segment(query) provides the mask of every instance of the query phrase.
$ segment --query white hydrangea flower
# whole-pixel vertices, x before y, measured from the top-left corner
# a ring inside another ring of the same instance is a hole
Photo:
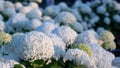
[[[12,35],[12,39],[10,43],[6,44],[4,47],[5,53],[9,55],[5,55],[4,58],[7,60],[14,59],[12,60],[20,61],[20,57],[22,54],[23,49],[24,35],[23,33],[16,33]]]
[[[62,26],[60,27],[59,27],[53,30],[52,32],[56,34],[60,37],[61,37],[63,41],[67,44],[67,46],[73,43],[74,43],[75,40],[77,36],[77,33],[69,27],[67,26]]]
[[[5,27],[5,26],[4,22],[0,20],[0,32],[3,31],[4,31]]]
[[[83,13],[85,13],[90,14],[92,11],[91,7],[85,4],[81,3],[80,6],[79,10]],[[86,12],[86,10],[87,10],[87,11]]]
[[[101,2],[101,0],[95,0],[91,2],[91,7],[97,7]]]
[[[24,6],[20,8],[19,11],[21,13],[26,14],[32,10],[33,8],[29,6]]]
[[[44,60],[50,59],[54,54],[54,49],[51,39],[45,34],[41,32],[33,31],[32,32],[26,33],[24,38],[24,42],[22,43],[24,43],[23,48],[23,52],[20,53],[22,53],[21,58],[21,59],[26,60],[31,60],[31,61],[43,59]]]
[[[0,67],[3,68],[14,68],[15,63],[16,64],[20,64],[20,63],[14,60],[0,60]],[[21,65],[23,67],[21,68],[25,68],[25,66]]]
[[[115,38],[112,32],[108,31],[105,31],[100,34],[100,39],[104,41],[104,42],[108,42],[116,40],[115,39]]]
[[[105,14],[107,10],[106,11],[106,6],[102,5],[98,7],[97,6],[96,12],[100,14]]]
[[[89,45],[91,48],[93,52],[93,55],[89,58],[94,61],[96,66],[98,66],[95,68],[112,68],[112,64],[111,64],[113,60],[115,57],[113,54],[105,50],[98,44],[89,44]]]
[[[72,12],[75,16],[79,22],[83,21],[81,14],[78,12],[78,9],[72,9]]]
[[[0,13],[0,20],[3,20],[3,17]]]
[[[56,17],[60,12],[61,10],[59,6],[51,5],[52,6],[47,6],[45,9],[46,14],[52,17]]]
[[[31,11],[26,14],[26,16],[30,19],[35,19],[33,18],[41,19],[42,13],[40,9],[32,9]]]
[[[117,67],[115,68],[119,68],[120,66],[120,57],[117,57],[113,60],[112,65],[115,66]]]
[[[83,30],[87,30],[88,28],[87,22],[81,22],[82,26],[83,26]]]
[[[17,1],[14,5],[16,10],[19,11],[21,7],[22,8],[23,7],[22,3],[18,2]]]
[[[96,23],[100,20],[99,16],[96,16],[92,17],[89,21],[89,22],[91,25],[95,25],[95,23]]]
[[[77,22],[73,23],[72,22],[69,26],[77,32],[79,33],[83,31],[83,27],[81,23]]]
[[[5,1],[4,3],[4,7],[5,9],[8,8],[14,8],[14,4],[10,1]]]
[[[60,2],[58,5],[61,9],[63,11],[67,10],[68,8],[67,4],[64,2]]]
[[[114,1],[112,0],[102,0],[102,3],[105,4],[110,4]]]
[[[42,24],[40,20],[36,19],[32,19],[30,22],[26,23],[26,25],[25,29],[29,30],[33,30],[40,26]]]
[[[76,18],[72,13],[64,11],[65,12],[61,12],[57,17],[56,15],[55,21],[56,23],[61,24],[61,23],[66,24],[70,24],[76,22]]]
[[[28,19],[24,14],[20,13],[18,13],[9,18],[8,22],[7,22],[9,26],[15,29],[15,31],[21,31],[23,30],[21,29],[26,27],[25,24],[30,21]]]
[[[93,30],[87,30],[82,32],[81,32],[76,39],[74,43],[77,44],[82,43],[89,44],[94,43],[98,43],[99,35]]]
[[[47,22],[52,23],[53,23],[58,26],[60,25],[56,24],[54,19],[49,19],[47,20],[43,20],[43,23]]]
[[[4,10],[3,13],[5,15],[10,16],[8,17],[15,15],[16,13],[16,12],[15,8],[8,8]]]
[[[0,1],[0,10],[1,12],[4,11],[5,7],[4,9],[4,1]]]
[[[119,11],[120,9],[120,3],[116,2],[118,1],[113,1],[114,7],[114,9]]]
[[[84,3],[87,5],[88,5],[90,8],[92,3],[88,1],[89,2]]]
[[[107,17],[111,16],[110,15],[110,13],[106,12],[105,15]]]
[[[66,45],[60,37],[55,34],[50,33],[48,36],[51,38],[52,42],[54,47],[55,53],[53,57],[57,60],[61,57],[63,57],[65,55]]]
[[[19,53],[23,50],[19,48],[21,48],[22,47],[23,43],[24,33],[16,33],[12,35],[12,39],[10,43],[5,46],[7,48],[4,48],[8,50],[6,51],[13,53],[17,55],[22,55]]]
[[[72,7],[74,8],[78,8],[82,2],[81,0],[76,0]]]
[[[42,21],[50,20],[53,19],[49,16],[43,16],[42,19]]]
[[[68,49],[63,59],[65,61],[70,60],[68,61],[73,61],[75,64],[80,65],[84,65],[88,67],[86,68],[95,68],[95,66],[91,60],[89,60],[89,57],[87,53],[82,50],[76,49]]]
[[[41,1],[43,0],[29,0],[31,1],[35,1],[39,3],[43,2]]]
[[[99,34],[105,31],[106,30],[102,27],[98,27],[97,29],[97,33],[99,33]]]
[[[120,15],[117,14],[113,16],[113,20],[117,23],[120,23]]]
[[[35,2],[31,2],[30,1],[29,6],[35,9],[38,9],[39,7],[39,5]]]
[[[104,19],[104,23],[108,25],[110,25],[111,21],[112,20],[108,17],[105,17]]]
[[[54,23],[48,22],[44,22],[44,23],[39,26],[39,27],[34,30],[36,31],[40,31],[46,34],[52,33],[50,32],[55,29],[57,27]]]

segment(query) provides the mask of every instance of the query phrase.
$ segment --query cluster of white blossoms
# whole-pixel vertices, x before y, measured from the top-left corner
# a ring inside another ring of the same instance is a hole
[[[52,34],[52,33],[48,35],[51,39],[53,44],[55,53],[53,57],[57,60],[64,56],[65,54],[66,49],[66,45],[60,37],[55,34]]]
[[[73,44],[78,34],[72,29],[70,27],[66,26],[62,26],[60,27],[59,27],[53,30],[52,33],[54,33],[58,35],[58,36],[62,38],[62,39],[67,45],[68,46],[71,44]]]
[[[0,32],[3,31],[4,31],[5,27],[5,26],[4,22],[0,20]]]
[[[33,19],[36,18],[37,19],[41,19],[42,13],[39,9],[32,9],[31,11],[26,14],[26,15],[29,19]]]
[[[24,39],[23,49],[21,57],[21,59],[26,60],[30,60],[31,61],[43,59],[44,60],[50,59],[54,54],[54,49],[53,44],[51,40],[48,36],[41,32],[33,31],[32,32],[26,33]]]
[[[111,53],[103,49],[99,44],[89,44],[92,50],[93,53],[93,55],[89,58],[95,62],[95,64],[97,66],[97,68],[106,68],[109,67],[109,68],[112,68],[112,65],[111,64],[114,58],[115,59],[115,56]],[[104,62],[104,63],[103,63]],[[111,63],[110,63],[111,62]]]
[[[72,13],[68,12],[61,12],[57,17],[56,15],[55,21],[56,23],[61,24],[61,23],[66,25],[69,24],[73,23],[77,21],[76,18]]]
[[[10,1],[1,0],[0,3],[0,32],[5,32],[9,33],[12,38],[9,42],[2,47],[3,48],[0,47],[0,67],[9,66],[10,68],[13,67],[14,63],[11,64],[8,62],[10,60],[14,60],[20,62],[21,60],[26,61],[31,61],[33,62],[37,60],[44,60],[43,64],[44,63],[47,64],[48,60],[52,61],[50,65],[53,63],[54,65],[54,58],[55,60],[55,64],[60,63],[57,65],[61,65],[62,62],[66,67],[66,65],[70,60],[70,64],[74,66],[84,65],[88,68],[113,68],[112,64],[111,64],[115,57],[113,54],[106,50],[113,50],[117,47],[114,41],[115,38],[113,34],[105,29],[106,27],[111,25],[116,24],[112,26],[117,26],[120,22],[120,12],[118,12],[120,9],[119,4],[120,6],[120,4],[115,1],[109,0],[95,0],[91,2],[89,2],[83,3],[82,1],[78,0],[70,7],[64,2],[59,3],[56,5],[51,5],[44,8],[39,7],[38,1],[39,2],[43,1],[41,0],[30,0],[29,3],[24,4],[20,2],[13,3]],[[83,48],[79,46],[77,47],[79,48],[71,48],[78,44],[84,44]],[[6,55],[2,56],[2,48],[4,49]],[[7,62],[6,61],[2,62],[1,57],[8,61]],[[90,55],[83,49],[85,49],[91,53]],[[100,25],[104,25],[105,23],[105,28]],[[111,8],[116,11],[115,12],[111,10]],[[0,39],[2,41],[4,41],[4,39]],[[3,36],[0,37],[4,38]],[[90,51],[88,50],[91,49]],[[63,62],[60,61],[65,61]]]
[[[30,30],[31,31],[35,29],[41,25],[43,23],[38,19],[33,19],[28,22],[26,24],[27,27],[25,27],[26,30]]]
[[[94,43],[98,43],[99,35],[93,30],[87,30],[82,32],[77,36],[77,37],[74,43],[76,44],[83,43],[89,44]]]
[[[44,22],[44,23],[40,25],[40,26],[35,29],[35,31],[39,31],[47,34],[52,33],[50,32],[56,28],[58,26],[54,24],[56,23],[46,22]]]
[[[14,29],[14,31],[21,31],[23,30],[21,29],[26,27],[25,24],[30,21],[28,19],[24,14],[20,13],[18,13],[16,14],[9,18],[10,19],[6,22],[9,26],[10,27]],[[8,30],[9,30],[9,29],[8,28]]]
[[[45,11],[46,15],[48,15],[52,17],[54,17],[60,13],[60,8],[57,6],[52,5],[47,7],[46,6]]]
[[[77,22],[73,23],[72,23],[68,25],[70,27],[75,30],[75,31],[79,33],[83,31],[83,27],[81,23]]]
[[[87,53],[81,50],[77,49],[68,49],[70,50],[66,50],[68,51],[66,52],[63,60],[66,62],[67,60],[72,61],[76,64],[79,65],[84,65],[88,68],[95,68],[95,66],[94,65],[92,61],[91,63],[89,57]],[[92,66],[92,64],[93,64],[93,65]]]
[[[4,10],[3,13],[5,15],[10,17],[11,16],[16,14],[15,8],[8,8]]]

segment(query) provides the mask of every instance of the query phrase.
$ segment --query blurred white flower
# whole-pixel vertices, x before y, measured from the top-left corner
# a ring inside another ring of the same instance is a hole
[[[35,9],[39,9],[39,5],[35,2],[31,2],[30,1],[29,6]]]
[[[57,17],[56,15],[55,22],[55,23],[60,24],[64,24],[65,25],[73,23],[77,21],[76,18],[72,13],[64,11],[65,12],[61,12]]]
[[[111,21],[112,20],[108,17],[105,17],[103,21],[104,21],[105,24],[110,25]]]
[[[54,23],[48,22],[44,22],[46,23],[43,23],[38,27],[34,30],[37,31],[39,31],[44,33],[47,34],[51,33],[51,31],[55,29],[57,27]]]
[[[83,31],[83,27],[81,23],[77,22],[73,23],[72,23],[68,26],[70,27],[75,30],[75,31],[79,33]]]
[[[78,9],[72,9],[72,13],[74,14],[76,18],[79,22],[83,21],[81,14],[82,13],[79,13]]]
[[[42,11],[39,9],[32,9],[31,11],[26,14],[26,16],[30,19],[35,19],[35,18],[40,20],[42,15]]]
[[[16,12],[15,8],[6,8],[3,12],[3,14],[10,17],[11,16],[15,15],[16,13]]]
[[[93,30],[87,30],[82,32],[81,32],[76,39],[74,43],[77,44],[82,43],[89,44],[94,43],[98,43],[99,35]]]
[[[105,14],[107,10],[106,11],[106,6],[104,5],[100,5],[102,6],[97,7],[96,12],[100,14]]]
[[[45,9],[45,14],[51,16],[51,17],[55,17],[60,13],[61,9],[59,6],[51,5],[52,6],[47,6]]]
[[[120,15],[117,14],[113,16],[113,20],[117,23],[120,23]]]
[[[20,8],[19,11],[21,13],[26,14],[32,10],[33,8],[29,6],[24,6]]]
[[[4,3],[4,7],[5,9],[8,8],[15,8],[14,4],[10,1],[5,1]]]
[[[40,20],[36,19],[33,19],[31,20],[25,24],[25,29],[28,30],[33,30],[40,26],[42,24]]]
[[[102,27],[98,27],[97,29],[97,33],[99,33],[99,34],[105,31],[106,30]]]
[[[16,10],[19,11],[21,7],[22,8],[23,7],[22,3],[18,2],[17,1],[14,5]]]
[[[1,19],[0,21],[0,32],[3,31],[4,31],[5,27],[5,25],[3,21]]]
[[[9,19],[6,23],[16,31],[19,31],[17,32],[22,31],[22,29],[26,27],[25,24],[30,21],[28,19],[24,14],[20,13],[18,13],[16,14],[9,18]]]
[[[51,33],[48,35],[51,39],[54,47],[55,53],[53,57],[57,60],[61,58],[62,57],[64,57],[66,49],[66,45],[60,37],[55,34]]]
[[[67,45],[68,46],[71,44],[73,44],[77,36],[77,33],[69,27],[67,26],[62,26],[60,27],[59,27],[55,29],[52,31],[53,33],[58,35],[58,36],[62,38],[62,39]]]
[[[4,9],[4,1],[0,1],[0,10],[1,12],[4,11],[5,7]]]

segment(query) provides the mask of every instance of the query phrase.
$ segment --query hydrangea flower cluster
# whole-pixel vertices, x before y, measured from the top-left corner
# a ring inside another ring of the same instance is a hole
[[[11,41],[11,35],[9,35],[9,34],[4,32],[0,32],[0,47],[5,44]]]
[[[12,3],[11,1],[0,0],[0,45],[3,47],[0,47],[0,62],[1,68],[3,65],[3,68],[7,66],[11,68],[12,67],[15,65],[16,68],[20,66],[14,64],[18,64],[20,63],[24,64],[26,68],[54,68],[52,67],[59,68],[65,68],[69,67],[74,68],[78,67],[82,65],[86,67],[87,68],[113,68],[112,63],[112,62],[115,58],[115,56],[108,50],[112,50],[116,49],[116,45],[114,41],[115,37],[112,33],[113,29],[110,29],[111,31],[105,30],[113,24],[114,29],[119,29],[118,25],[120,24],[120,19],[119,21],[120,16],[119,13],[120,9],[119,6],[120,4],[118,2],[111,0],[95,0],[91,2],[89,2],[83,3],[82,1],[78,0],[70,7],[64,2],[59,3],[56,5],[51,5],[44,8],[39,7],[38,2],[40,2],[43,0],[30,0],[29,3],[24,4],[21,2]],[[5,52],[5,54],[3,57],[1,53],[3,48]],[[2,57],[6,61],[1,61]],[[105,27],[101,26],[104,25]],[[110,9],[112,8],[113,10]]]
[[[102,43],[103,48],[107,49],[108,51],[108,49],[112,50],[116,49],[116,45],[114,41],[115,37],[114,36],[111,32],[107,31],[105,31],[100,34],[100,36],[101,34],[100,39],[104,41],[103,45]]]

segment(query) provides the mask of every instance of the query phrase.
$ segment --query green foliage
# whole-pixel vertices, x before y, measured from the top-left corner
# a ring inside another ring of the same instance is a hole
[[[44,60],[36,60],[33,62],[32,62],[21,60],[21,62],[24,66],[25,65],[26,68],[44,68],[45,62]]]
[[[88,68],[84,65],[76,65],[73,63],[71,62],[73,61],[67,61],[66,64],[65,68]]]
[[[61,21],[60,26],[66,25],[62,22]]]
[[[23,68],[21,64],[16,64],[15,63],[14,68]]]
[[[90,47],[86,44],[80,43],[82,44],[72,44],[74,45],[70,48],[77,48],[84,51],[90,56],[92,55],[92,51]]]
[[[55,60],[53,57],[51,60],[51,63],[50,63],[44,67],[47,68],[64,68],[65,65],[62,59],[62,58],[58,60]]]

